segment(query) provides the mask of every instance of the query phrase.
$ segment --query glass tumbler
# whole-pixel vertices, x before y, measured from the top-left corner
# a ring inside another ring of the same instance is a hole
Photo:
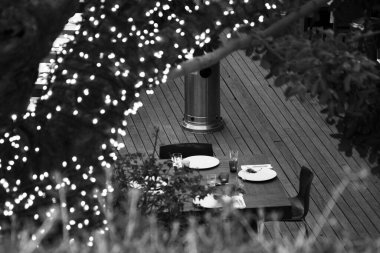
[[[229,166],[230,172],[234,173],[237,172],[238,162],[238,151],[236,150],[230,150],[229,155],[230,153]]]
[[[215,187],[216,185],[216,176],[218,175],[214,174],[209,174],[206,176],[207,184],[210,187]]]
[[[174,153],[173,152],[172,157],[173,166],[180,168],[182,167],[182,154],[180,153]]]

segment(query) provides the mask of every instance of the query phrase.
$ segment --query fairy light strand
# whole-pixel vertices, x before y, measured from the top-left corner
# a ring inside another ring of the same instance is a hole
[[[101,209],[97,200],[98,195],[87,194],[82,185],[97,187],[99,183],[96,174],[105,169],[110,169],[117,157],[113,150],[126,148],[124,144],[117,141],[117,135],[124,135],[128,117],[137,113],[143,105],[140,98],[143,93],[152,95],[156,86],[168,82],[168,74],[173,67],[179,68],[182,61],[193,58],[197,49],[205,49],[216,42],[217,35],[227,30],[227,39],[247,27],[254,29],[266,23],[265,12],[278,10],[281,3],[276,0],[266,1],[263,10],[257,9],[252,12],[239,12],[235,10],[246,10],[245,5],[256,7],[255,1],[243,0],[230,1],[224,6],[212,1],[206,1],[202,4],[179,5],[170,0],[161,1],[144,1],[139,8],[144,4],[143,19],[130,3],[114,3],[119,1],[100,1],[91,6],[87,6],[84,15],[77,14],[69,21],[68,28],[72,33],[60,36],[52,50],[57,56],[41,69],[38,81],[45,92],[24,115],[11,114],[11,119],[14,123],[23,120],[34,127],[37,136],[47,138],[43,134],[49,133],[49,127],[67,119],[74,124],[79,122],[108,137],[93,147],[92,164],[87,159],[88,154],[82,149],[73,154],[61,154],[62,160],[18,178],[16,171],[28,166],[30,161],[36,157],[44,155],[44,146],[37,143],[29,143],[27,137],[15,131],[9,131],[0,136],[0,147],[7,147],[11,154],[0,158],[0,169],[2,173],[0,180],[0,190],[9,196],[0,209],[0,213],[5,216],[12,216],[18,209],[33,209],[40,201],[53,204],[59,202],[53,193],[62,188],[69,194],[76,195],[79,201],[63,203],[71,216],[80,212],[91,213],[95,216],[101,216]],[[91,228],[91,219],[74,220],[70,218],[66,230]],[[198,15],[206,17],[201,26],[192,22],[192,18]],[[62,171],[62,182],[57,182],[51,170]],[[114,190],[108,185],[99,190],[104,197]],[[124,4],[129,6],[129,12],[118,15]],[[31,215],[36,220],[43,219],[37,211]],[[46,217],[52,217],[52,211],[48,208],[45,213]],[[32,182],[33,187],[25,187],[27,181]],[[93,246],[93,239],[89,237],[89,246]],[[211,12],[216,15],[203,15]]]

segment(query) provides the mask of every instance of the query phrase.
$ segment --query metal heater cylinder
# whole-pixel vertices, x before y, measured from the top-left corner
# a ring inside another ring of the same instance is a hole
[[[224,124],[223,120],[220,115],[220,64],[218,63],[210,67],[197,72],[192,73],[185,76],[185,111],[183,120],[181,126],[186,130],[196,133],[207,133],[217,131],[223,128]]]

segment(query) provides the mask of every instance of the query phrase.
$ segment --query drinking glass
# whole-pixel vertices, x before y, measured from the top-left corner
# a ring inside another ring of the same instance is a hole
[[[230,150],[229,155],[230,153],[230,157],[229,164],[230,172],[234,173],[237,172],[238,162],[238,150]]]
[[[225,172],[221,172],[219,175],[219,179],[221,183],[221,184],[225,184],[228,183],[229,179],[229,173]]]
[[[180,168],[182,167],[182,154],[180,153],[174,153],[173,152],[172,157],[173,166]]]
[[[206,177],[207,185],[210,187],[215,187],[216,185],[216,174],[208,174]]]

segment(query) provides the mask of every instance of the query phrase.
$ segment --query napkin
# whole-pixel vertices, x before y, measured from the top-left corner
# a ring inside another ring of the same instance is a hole
[[[235,208],[241,209],[246,208],[246,206],[243,196],[243,194],[239,194],[239,195],[232,196],[233,206]]]
[[[193,203],[196,205],[207,208],[216,208],[221,207],[221,203],[219,203],[219,201],[215,199],[213,194],[207,194],[204,198],[200,199],[198,195],[194,200],[193,198]]]
[[[256,164],[254,165],[241,165],[242,170],[252,169],[253,170],[257,172],[263,169],[269,169],[274,168],[270,165],[272,164]]]

